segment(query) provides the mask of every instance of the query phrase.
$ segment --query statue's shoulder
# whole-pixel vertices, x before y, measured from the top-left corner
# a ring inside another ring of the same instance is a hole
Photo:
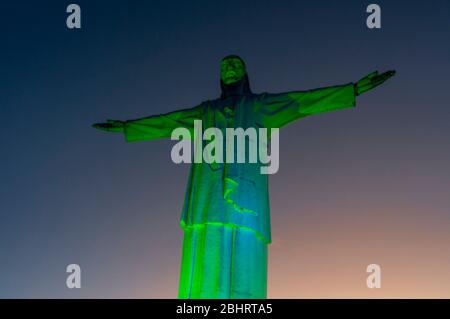
[[[209,108],[214,106],[217,105],[220,100],[221,99],[207,99],[209,100],[205,100],[200,103],[200,106],[204,108]]]
[[[258,93],[251,93],[249,96],[252,98],[257,99],[261,98],[265,93],[266,95],[266,92],[260,92]]]
[[[258,98],[260,98],[260,99],[265,97],[269,95],[271,95],[271,93],[264,91],[265,92],[258,93]]]

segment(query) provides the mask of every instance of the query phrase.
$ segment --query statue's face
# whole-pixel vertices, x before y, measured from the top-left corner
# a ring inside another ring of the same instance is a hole
[[[226,85],[240,81],[244,76],[246,72],[245,67],[243,63],[240,59],[236,58],[227,58],[227,59],[221,61],[221,79]]]

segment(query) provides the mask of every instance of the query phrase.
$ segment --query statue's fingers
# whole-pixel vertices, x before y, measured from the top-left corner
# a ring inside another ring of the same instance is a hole
[[[392,70],[388,71],[380,75],[376,78],[374,79],[377,81],[382,80],[383,82],[390,78],[390,77],[394,76],[396,72],[394,71],[396,70]]]
[[[383,82],[389,77],[384,73],[376,77],[371,79],[371,82],[372,84],[380,82]]]
[[[396,73],[396,71],[394,70],[390,70],[388,71],[383,74],[386,78],[386,79],[391,77],[395,75]]]
[[[106,131],[108,130],[101,126],[94,126],[94,128],[95,128],[102,131]]]
[[[111,127],[109,124],[103,123],[95,123],[97,124],[93,124],[92,126],[97,129],[105,131],[110,131]]]
[[[373,87],[379,86],[379,85],[383,84],[386,80],[390,78],[392,76],[381,76],[377,78],[377,80],[372,83]]]
[[[376,77],[379,73],[377,70],[375,71],[370,73],[364,78],[372,79],[370,78]]]
[[[109,119],[108,118],[107,123],[110,125],[114,127],[119,127],[117,128],[123,127],[124,124],[125,123],[119,120],[113,120]]]
[[[379,78],[387,78],[392,76],[389,71],[388,72],[382,73],[382,74],[377,77]]]
[[[388,79],[395,75],[395,71],[388,71],[384,73],[373,79],[375,84],[378,85],[384,82]]]
[[[368,74],[357,82],[359,86],[363,86],[367,85],[371,82],[374,77],[378,75],[378,71],[375,71]]]

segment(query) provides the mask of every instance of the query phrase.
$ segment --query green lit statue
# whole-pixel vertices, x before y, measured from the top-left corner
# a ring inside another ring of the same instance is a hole
[[[192,163],[180,224],[184,232],[184,237],[178,298],[267,298],[267,259],[268,245],[271,241],[268,187],[268,176],[260,173],[261,163]],[[110,132],[122,132],[127,142],[167,138],[171,138],[172,130],[181,127],[194,131],[194,120],[201,120],[205,128],[213,127],[222,130],[226,128],[280,128],[295,120],[311,115],[355,106],[355,97],[378,86],[394,75],[396,71],[389,71],[382,74],[375,72],[371,73],[357,82],[306,91],[297,91],[275,94],[267,93],[255,94],[251,91],[244,61],[238,56],[232,55],[224,58],[221,62],[221,85],[222,93],[220,98],[206,101],[195,107],[129,121],[109,120],[105,123],[93,124],[95,128]]]

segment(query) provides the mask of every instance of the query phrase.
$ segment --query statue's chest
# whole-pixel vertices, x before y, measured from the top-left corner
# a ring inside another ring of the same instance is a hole
[[[250,127],[254,126],[252,122],[253,120],[251,114],[248,114],[251,109],[250,101],[242,99],[238,100],[229,100],[220,101],[214,105],[210,108],[209,117],[210,122],[208,126],[215,127],[220,129],[227,128],[243,128]]]

